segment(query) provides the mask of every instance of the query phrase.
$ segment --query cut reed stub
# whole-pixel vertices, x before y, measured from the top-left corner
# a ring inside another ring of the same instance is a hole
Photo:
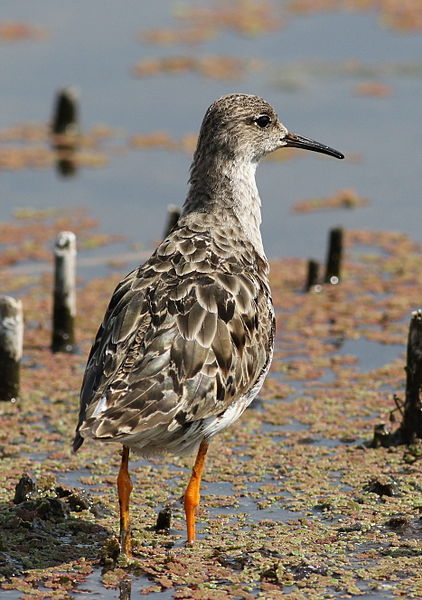
[[[420,395],[422,387],[422,310],[418,309],[412,313],[409,326],[407,350],[406,370],[406,389],[405,400],[403,408],[403,418],[400,428],[405,443],[411,443],[417,438],[422,438],[422,404]]]
[[[67,87],[58,91],[54,108],[51,129],[52,135],[73,135],[79,132],[79,118],[78,95],[76,91],[71,87]]]
[[[20,384],[20,366],[23,348],[23,315],[22,302],[14,298],[7,296],[0,296],[0,400],[14,402],[19,398]]]
[[[171,524],[172,512],[170,507],[166,507],[159,511],[155,528],[156,532],[167,532],[170,528]]]
[[[309,292],[318,284],[319,272],[319,266],[320,268],[319,262],[313,259],[309,259],[307,266],[307,274],[305,286],[305,292]]]
[[[335,285],[339,283],[341,278],[341,271],[343,252],[343,230],[341,227],[337,227],[330,230],[329,235],[329,243],[326,264],[326,270],[324,279],[324,283]]]
[[[76,352],[75,339],[76,295],[76,235],[72,232],[64,231],[59,233],[56,239],[54,249],[54,287],[52,341],[51,347],[53,352],[61,352],[72,353]]]

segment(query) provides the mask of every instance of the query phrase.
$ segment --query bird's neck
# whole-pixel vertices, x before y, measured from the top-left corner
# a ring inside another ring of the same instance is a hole
[[[265,257],[260,230],[261,218],[261,203],[255,179],[255,174],[257,163],[246,160],[235,159],[231,160],[222,159],[217,154],[213,160],[195,160],[191,168],[190,187],[183,209],[183,215],[196,212],[214,213],[221,221],[222,228],[225,223],[232,225],[234,221],[238,228],[240,236],[250,241],[261,256]]]

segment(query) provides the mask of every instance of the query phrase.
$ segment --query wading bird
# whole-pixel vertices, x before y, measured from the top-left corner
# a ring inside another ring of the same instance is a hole
[[[124,278],[114,292],[90,353],[82,386],[79,419],[74,444],[75,452],[87,438],[123,444],[122,460],[117,482],[120,508],[120,540],[122,553],[130,554],[129,499],[132,486],[128,470],[129,450],[145,456],[166,453],[181,455],[197,451],[196,461],[184,497],[188,542],[195,541],[195,512],[198,505],[201,477],[210,440],[239,417],[259,392],[269,368],[273,352],[275,322],[268,277],[269,269],[260,234],[261,204],[255,181],[256,166],[263,156],[281,147],[295,147],[343,158],[341,153],[327,146],[289,132],[268,103],[255,95],[233,94],[222,97],[210,106],[203,120],[190,174],[190,188],[178,223],[145,263]]]

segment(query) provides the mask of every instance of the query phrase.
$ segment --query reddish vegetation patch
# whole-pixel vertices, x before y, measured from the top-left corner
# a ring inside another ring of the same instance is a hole
[[[140,40],[149,43],[159,45],[172,45],[176,44],[191,45],[196,45],[214,37],[216,33],[215,28],[211,25],[204,24],[200,29],[196,26],[190,28],[186,28],[182,30],[164,29],[163,28],[144,31],[140,36]]]
[[[12,126],[7,129],[0,131],[0,170],[43,169],[51,168],[61,161],[66,160],[72,163],[73,168],[83,167],[88,168],[104,167],[108,160],[104,143],[120,135],[120,132],[116,132],[105,126],[97,126],[81,135],[63,136],[51,136],[48,124],[28,123],[23,123]]]
[[[43,28],[37,27],[27,23],[16,21],[0,21],[0,42],[15,42],[29,40],[43,40],[49,37],[48,31]]]
[[[343,189],[330,196],[323,198],[315,198],[297,202],[292,207],[294,212],[303,213],[307,213],[322,210],[328,210],[342,208],[348,209],[365,206],[368,204],[368,199],[359,196],[355,190],[351,189]]]
[[[281,24],[276,5],[268,0],[262,0],[258,3],[253,0],[235,0],[229,4],[225,3],[220,0],[207,7],[191,5],[187,5],[178,11],[178,17],[186,21],[191,25],[200,29],[203,27],[212,27],[218,30],[223,29],[228,29],[246,35],[255,35],[275,30],[279,28]]]
[[[220,0],[208,6],[201,6],[193,4],[186,4],[178,6],[176,14],[178,21],[183,23],[183,27],[154,29],[142,32],[140,39],[149,43],[166,45],[177,44],[185,44],[189,45],[201,43],[215,36],[225,29],[245,36],[255,36],[274,31],[280,28],[282,23],[279,8],[272,2],[265,0],[258,2],[250,0],[234,0],[228,4]]]
[[[326,11],[378,11],[381,24],[399,31],[410,32],[420,31],[422,28],[422,6],[419,0],[308,0],[290,0],[287,7],[289,11],[295,14],[317,14]]]
[[[129,146],[142,149],[158,148],[173,151],[178,151],[182,150],[190,154],[192,154],[195,149],[197,141],[197,134],[187,134],[178,140],[174,139],[167,132],[153,132],[155,133],[143,134],[138,134],[134,135],[129,138]]]
[[[106,234],[96,232],[97,222],[87,215],[84,209],[64,211],[52,210],[39,211],[28,208],[21,208],[16,211],[17,222],[0,223],[0,238],[4,248],[0,253],[0,266],[8,266],[25,261],[51,261],[51,246],[57,234],[61,231],[72,231],[77,234],[79,247],[96,247],[121,240],[120,236]]]
[[[362,96],[369,96],[379,98],[386,98],[392,96],[393,90],[391,86],[384,83],[373,81],[375,82],[362,82],[355,86],[355,93]]]
[[[211,55],[199,57],[170,55],[166,57],[145,59],[136,64],[133,69],[134,75],[138,77],[145,77],[160,74],[174,74],[195,73],[204,77],[221,80],[240,80],[249,71],[253,70],[259,67],[259,61],[252,59],[243,59],[235,57],[216,55]]]

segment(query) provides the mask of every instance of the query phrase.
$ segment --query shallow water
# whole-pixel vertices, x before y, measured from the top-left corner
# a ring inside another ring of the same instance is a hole
[[[354,340],[346,340],[339,349],[336,349],[336,355],[350,355],[358,357],[358,363],[355,368],[362,372],[368,372],[378,368],[400,356],[404,358],[403,354],[405,349],[404,346],[400,346],[391,344],[382,344],[362,338]]]
[[[24,19],[50,29],[49,40],[3,45],[3,90],[1,102],[0,127],[5,128],[22,121],[45,122],[50,118],[55,90],[70,83],[80,89],[82,125],[85,129],[101,122],[130,134],[162,130],[177,138],[186,133],[197,131],[206,107],[215,98],[227,92],[244,91],[261,94],[276,107],[285,123],[294,131],[337,147],[346,153],[362,154],[362,163],[355,164],[310,154],[284,165],[265,160],[258,171],[258,182],[264,206],[263,238],[269,256],[313,256],[321,259],[325,253],[326,231],[331,226],[398,229],[422,240],[419,224],[419,142],[422,131],[419,102],[422,89],[422,78],[419,71],[411,75],[385,75],[378,78],[392,87],[392,96],[380,99],[355,95],[352,87],[363,80],[340,72],[335,77],[312,67],[314,61],[336,65],[343,60],[356,59],[368,64],[417,62],[422,53],[421,35],[401,34],[379,27],[375,14],[326,14],[290,19],[288,25],[279,32],[248,38],[226,32],[196,48],[153,46],[137,41],[137,33],[150,27],[172,26],[172,1],[162,0],[146,6],[126,0],[105,6],[100,0],[93,0],[88,4],[78,1],[67,7],[50,0],[43,0],[35,6],[28,0],[18,3],[7,0],[2,3],[2,19]],[[138,241],[147,249],[161,235],[167,203],[181,204],[185,198],[190,155],[157,150],[132,150],[111,157],[107,169],[83,169],[71,180],[61,180],[52,170],[3,172],[0,220],[8,219],[16,207],[29,206],[37,208],[87,206],[104,231],[126,234],[129,243]],[[171,54],[226,54],[263,59],[264,68],[247,76],[244,81],[223,82],[192,75],[160,75],[144,79],[133,79],[130,68],[141,58]],[[298,199],[328,195],[339,188],[355,188],[360,195],[370,198],[370,206],[359,210],[325,212],[299,216],[292,213],[289,206]],[[296,92],[283,89],[283,69],[287,69],[291,79],[292,64],[301,63],[292,70],[299,84]],[[94,21],[100,15],[101,28]]]

